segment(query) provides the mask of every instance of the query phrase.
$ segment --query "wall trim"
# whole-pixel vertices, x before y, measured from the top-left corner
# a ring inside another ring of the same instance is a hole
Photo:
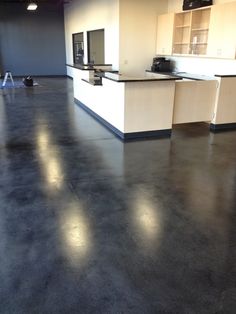
[[[124,141],[135,140],[142,139],[159,138],[169,138],[171,135],[171,129],[158,130],[150,131],[134,132],[128,133],[124,133],[119,130],[112,125],[97,114],[81,102],[78,99],[74,98],[74,102],[83,109],[89,114],[96,120],[102,124],[104,126],[116,136]]]

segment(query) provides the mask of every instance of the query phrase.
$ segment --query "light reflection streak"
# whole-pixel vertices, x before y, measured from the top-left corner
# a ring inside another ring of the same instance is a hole
[[[69,260],[73,266],[79,266],[79,264],[83,259],[87,257],[91,250],[91,229],[89,225],[89,222],[80,203],[78,202],[74,202],[67,207],[63,212],[60,218],[60,222],[63,240],[63,245],[67,256]]]
[[[60,159],[57,152],[52,150],[50,137],[50,133],[49,132],[46,128],[44,124],[43,124],[38,127],[37,136],[37,143],[38,153],[45,178],[50,187],[54,187],[61,188],[63,184],[63,173],[61,165]]]
[[[73,267],[78,267],[83,259],[87,257],[91,249],[91,228],[89,227],[89,223],[82,205],[80,202],[69,199],[65,202],[64,202],[63,198],[58,211],[59,223],[59,228],[62,240],[62,247],[68,260]],[[46,125],[42,124],[38,127],[37,138],[37,144],[38,154],[45,178],[50,187],[59,189],[63,187],[63,171],[58,153],[55,149],[52,149],[50,134]]]
[[[133,209],[133,216],[134,220],[135,228],[138,228],[138,234],[141,239],[146,243],[156,241],[160,237],[162,229],[162,221],[161,217],[160,204],[152,202],[152,196],[146,192],[144,193],[137,191],[135,194],[135,203]]]

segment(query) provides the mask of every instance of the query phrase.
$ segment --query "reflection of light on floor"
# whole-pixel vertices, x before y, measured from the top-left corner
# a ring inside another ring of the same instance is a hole
[[[75,266],[80,263],[82,259],[87,257],[91,249],[91,232],[88,220],[83,211],[83,209],[79,203],[74,203],[67,208],[63,213],[60,221],[63,239],[64,239],[63,243],[66,254],[71,263]]]
[[[48,183],[52,186],[55,185],[60,188],[62,185],[62,177],[61,168],[57,158],[50,156],[46,165],[45,166],[45,171]]]
[[[51,146],[50,139],[50,134],[48,129],[46,129],[45,125],[41,125],[38,127],[37,136],[37,143],[38,153],[41,163],[44,175],[46,179],[48,184],[52,187],[56,187],[59,188],[62,186],[63,182],[63,177],[60,159],[56,151],[53,151]]]
[[[139,238],[141,238],[145,241],[143,242],[157,240],[161,233],[162,226],[161,225],[161,219],[160,204],[152,202],[152,196],[146,192],[141,194],[139,190],[135,195],[135,203],[133,209],[135,227],[139,229],[138,230]]]

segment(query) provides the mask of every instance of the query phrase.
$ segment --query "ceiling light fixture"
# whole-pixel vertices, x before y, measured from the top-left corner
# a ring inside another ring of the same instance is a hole
[[[33,2],[30,2],[27,7],[27,10],[33,11],[37,9],[37,4]]]

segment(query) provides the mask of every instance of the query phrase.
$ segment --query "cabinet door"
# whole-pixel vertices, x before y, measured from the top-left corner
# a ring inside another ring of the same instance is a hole
[[[159,15],[158,17],[157,28],[157,33],[156,50],[156,54],[161,55],[171,55],[172,53],[173,30],[174,22],[174,13],[170,13],[170,14]]]
[[[236,2],[228,2],[230,3],[221,4],[212,6],[211,13],[208,42],[207,54],[209,57],[224,58],[235,59],[236,47],[236,31],[235,33],[236,25]]]
[[[189,12],[183,12],[175,14],[174,22],[174,26],[173,47],[173,54],[181,55],[190,53],[190,39],[191,27],[192,15],[192,11],[187,11]]]
[[[173,118],[173,124],[185,123],[198,122],[206,122],[212,120],[215,102],[215,98],[217,85],[217,81],[213,80],[205,80],[200,81],[188,80],[176,81]]]

